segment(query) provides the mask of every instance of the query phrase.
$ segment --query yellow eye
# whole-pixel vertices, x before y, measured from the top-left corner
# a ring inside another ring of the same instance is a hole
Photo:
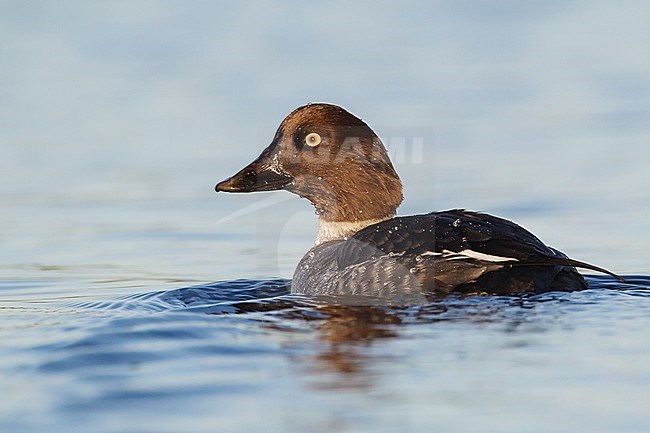
[[[320,135],[316,133],[309,133],[305,138],[305,144],[311,147],[315,147],[319,145],[320,144],[322,140]]]

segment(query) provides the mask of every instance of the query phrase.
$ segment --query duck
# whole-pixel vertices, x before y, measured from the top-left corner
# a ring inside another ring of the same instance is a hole
[[[363,120],[337,105],[325,103],[309,103],[294,110],[281,122],[271,142],[256,159],[232,176],[218,183],[214,189],[218,192],[240,193],[286,190],[308,200],[313,205],[318,216],[318,229],[314,243],[297,265],[291,283],[291,292],[312,295],[363,296],[384,299],[404,299],[457,294],[510,295],[528,293],[537,294],[552,291],[574,291],[588,289],[588,283],[576,268],[587,269],[607,274],[621,281],[626,280],[606,269],[570,258],[562,252],[547,245],[529,231],[512,221],[485,213],[456,209],[406,216],[395,216],[404,197],[402,183],[380,138]]]

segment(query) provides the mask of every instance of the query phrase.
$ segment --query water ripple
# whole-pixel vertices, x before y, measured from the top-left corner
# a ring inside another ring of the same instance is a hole
[[[404,306],[386,305],[385,300],[369,297],[333,296],[310,296],[290,294],[290,279],[266,279],[258,280],[242,279],[205,284],[163,291],[154,291],[122,296],[115,299],[96,302],[70,303],[68,307],[100,311],[113,310],[137,312],[151,312],[176,311],[214,315],[258,313],[276,313],[283,310],[289,315],[299,316],[307,320],[321,319],[324,311],[331,311],[337,307],[360,311],[369,308],[382,308],[393,311],[415,312],[419,315],[436,316],[440,318],[454,316],[450,311],[459,311],[463,315],[476,311],[488,311],[508,305],[531,309],[535,304],[550,302],[569,302],[575,305],[593,304],[601,301],[603,297],[633,297],[650,298],[650,277],[635,275],[626,277],[628,283],[621,283],[608,276],[587,276],[591,289],[579,292],[552,292],[536,295],[528,294],[513,296],[476,296],[453,295],[435,299],[425,305]]]

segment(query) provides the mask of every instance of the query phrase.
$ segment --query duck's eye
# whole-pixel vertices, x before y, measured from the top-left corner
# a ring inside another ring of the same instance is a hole
[[[316,133],[309,133],[305,138],[305,144],[311,147],[315,147],[319,145],[320,144],[322,140],[320,135]]]

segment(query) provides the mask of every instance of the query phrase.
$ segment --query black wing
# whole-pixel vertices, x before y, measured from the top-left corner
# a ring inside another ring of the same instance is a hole
[[[546,245],[529,231],[510,221],[486,214],[458,209],[413,216],[398,217],[364,228],[348,239],[341,248],[337,259],[339,269],[387,255],[398,256],[403,254],[448,257],[461,252],[471,252],[474,260],[483,260],[502,266],[575,266],[606,273],[620,279],[617,275],[596,266],[570,259],[560,252]]]

